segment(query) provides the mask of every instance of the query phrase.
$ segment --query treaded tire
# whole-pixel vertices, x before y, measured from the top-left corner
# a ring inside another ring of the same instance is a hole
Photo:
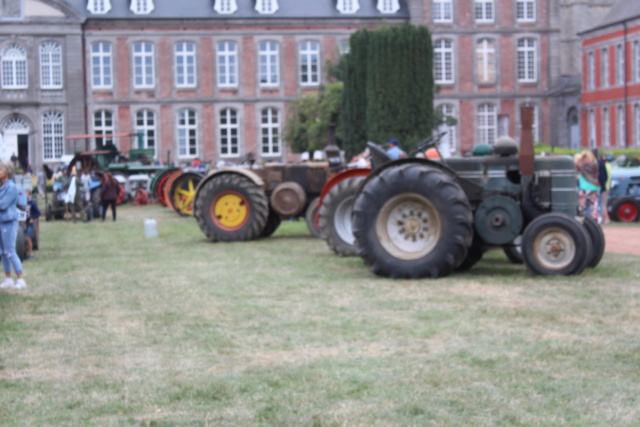
[[[22,226],[19,225],[18,227],[15,248],[16,248],[16,252],[20,260],[23,261],[25,260],[27,255],[26,238],[25,233]]]
[[[524,264],[533,274],[546,275],[576,275],[583,272],[592,256],[592,245],[591,240],[584,226],[574,218],[562,213],[547,213],[536,218],[527,226],[523,234],[522,245],[522,253]]]
[[[521,245],[522,243],[522,236],[518,236],[513,242],[509,244],[502,247],[504,253],[510,262],[514,264],[523,264]]]
[[[605,251],[605,236],[600,224],[598,224],[596,220],[589,216],[585,216],[584,219],[583,224],[591,240],[592,246],[592,253],[587,266],[589,268],[594,268],[600,263]]]
[[[270,206],[266,224],[262,232],[260,237],[264,238],[269,237],[275,232],[281,223],[281,219],[280,214],[276,213]]]
[[[344,180],[333,186],[325,196],[319,212],[319,225],[323,232],[324,237],[329,248],[340,256],[354,256],[358,254],[358,249],[355,243],[355,237],[353,234],[351,217],[355,201],[360,185],[364,181],[364,177],[352,177]]]
[[[317,218],[319,213],[318,210],[318,206],[320,201],[320,197],[315,197],[308,206],[305,212],[305,218],[308,229],[313,236],[320,238],[325,238],[321,228],[319,227]]]
[[[353,216],[353,230],[360,255],[372,272],[378,275],[395,278],[441,277],[450,274],[465,258],[473,236],[473,219],[471,207],[465,194],[454,178],[438,168],[423,164],[405,163],[386,169],[366,183],[355,202]]]
[[[623,197],[614,201],[611,208],[611,217],[614,221],[627,222],[637,222],[640,218],[640,205],[634,198],[630,197]]]
[[[484,254],[485,250],[482,245],[481,239],[475,233],[471,245],[468,250],[466,256],[459,265],[454,269],[458,272],[465,272],[469,270],[475,266],[482,258]]]
[[[269,211],[268,202],[263,190],[246,177],[236,174],[230,173],[216,176],[205,183],[198,193],[194,208],[194,215],[201,229],[210,241],[244,241],[256,239],[261,236],[266,224]],[[238,202],[239,207],[244,211],[238,223],[231,225],[223,219],[215,215],[216,204],[223,196],[227,196]]]

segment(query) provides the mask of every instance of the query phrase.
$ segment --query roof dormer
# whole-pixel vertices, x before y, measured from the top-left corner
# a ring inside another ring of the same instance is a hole
[[[236,0],[215,0],[214,9],[217,13],[222,14],[232,14],[237,11],[238,8]]]
[[[357,0],[339,0],[337,1],[337,5],[336,7],[339,12],[343,14],[352,14],[358,11],[360,7],[359,5],[359,1]]]
[[[111,9],[111,4],[110,0],[88,0],[87,10],[93,14],[104,14],[108,13]]]
[[[130,10],[136,14],[149,14],[154,9],[154,5],[153,0],[131,0]]]
[[[397,0],[378,0],[377,4],[377,8],[381,13],[386,14],[392,14],[397,12],[400,8],[399,1]]]
[[[277,0],[256,0],[255,10],[261,14],[272,14],[276,12],[279,8]]]

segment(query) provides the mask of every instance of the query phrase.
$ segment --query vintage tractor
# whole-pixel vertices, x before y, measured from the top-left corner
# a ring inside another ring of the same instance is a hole
[[[354,203],[352,224],[358,252],[370,269],[378,275],[395,278],[443,277],[456,270],[468,269],[478,262],[487,248],[510,246],[521,235],[521,254],[524,264],[533,274],[552,275],[578,275],[587,267],[595,267],[602,258],[604,250],[604,235],[599,225],[589,218],[579,217],[575,166],[570,156],[550,156],[534,157],[531,132],[532,108],[524,106],[521,111],[522,135],[520,156],[516,144],[496,145],[492,156],[448,159],[440,161],[410,158],[386,163],[372,172],[361,186]],[[372,143],[369,148],[382,164],[386,154]]]
[[[329,162],[308,162],[293,164],[269,163],[262,167],[236,167],[215,169],[200,181],[195,193],[193,209],[194,215],[203,233],[212,241],[244,241],[270,236],[278,227],[282,218],[304,217],[312,233],[319,232],[313,219],[317,210],[317,199],[330,174]]]

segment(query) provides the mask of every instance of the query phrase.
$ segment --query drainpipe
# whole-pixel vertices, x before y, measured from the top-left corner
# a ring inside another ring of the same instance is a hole
[[[88,86],[87,73],[86,40],[86,20],[81,23],[81,51],[82,68],[83,90],[83,97],[84,119],[84,134],[88,134],[88,103],[87,94],[89,93]],[[89,144],[88,139],[85,142],[85,151],[89,151]],[[74,151],[74,155],[76,154]],[[75,146],[74,149],[75,152]]]
[[[625,129],[624,127],[625,137],[625,147],[630,147],[629,140],[630,135],[629,129],[628,104],[628,87],[627,62],[627,46],[628,30],[627,23],[625,20],[623,23],[624,30],[623,41],[624,69],[623,77],[624,79],[624,115],[625,123],[624,121]]]

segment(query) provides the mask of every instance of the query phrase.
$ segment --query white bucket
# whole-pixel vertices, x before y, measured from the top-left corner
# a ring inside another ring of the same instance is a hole
[[[157,224],[155,219],[151,218],[149,219],[145,219],[144,222],[145,237],[148,238],[154,238],[158,237]]]

